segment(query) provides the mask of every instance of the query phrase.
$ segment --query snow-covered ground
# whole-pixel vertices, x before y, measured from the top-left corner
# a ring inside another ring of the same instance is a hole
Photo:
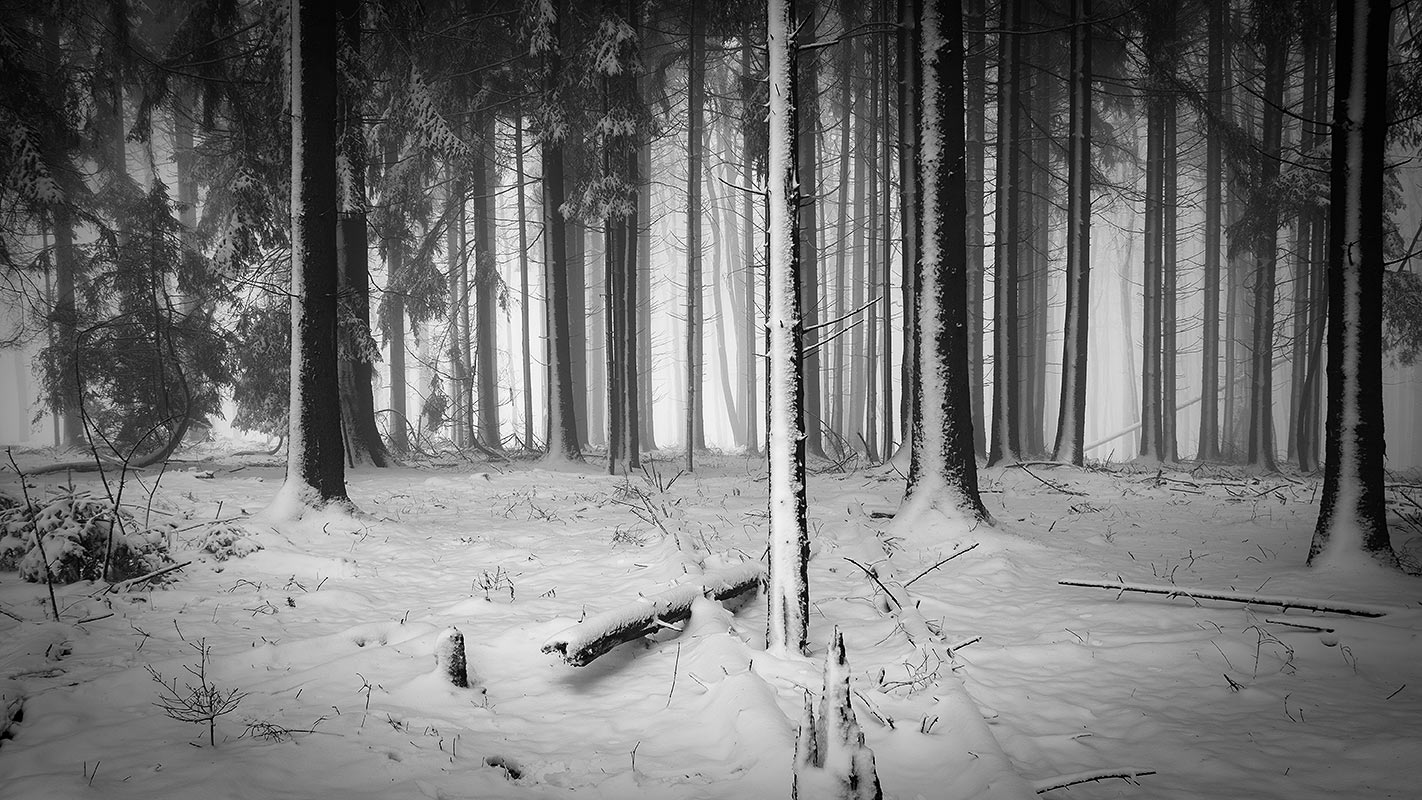
[[[810,475],[812,657],[776,660],[765,653],[762,597],[731,612],[702,601],[684,630],[621,646],[584,668],[568,667],[539,647],[578,621],[736,560],[760,560],[766,546],[766,484],[762,462],[731,455],[698,459],[698,474],[677,477],[674,456],[656,463],[652,476],[610,477],[593,465],[553,469],[530,463],[363,470],[351,474],[350,494],[363,513],[274,524],[259,517],[282,483],[283,469],[272,457],[230,457],[171,466],[152,498],[152,522],[174,523],[173,558],[193,562],[168,586],[105,594],[92,583],[60,588],[61,622],[47,621],[45,588],[0,572],[0,691],[24,697],[23,719],[0,745],[0,798],[788,798],[794,737],[806,690],[819,695],[824,652],[835,625],[845,636],[857,712],[887,798],[1004,797],[1023,786],[998,772],[1003,752],[1027,783],[1098,769],[1152,770],[1156,774],[1075,785],[1043,796],[1082,798],[1417,798],[1422,776],[1422,581],[1400,574],[1323,572],[1302,567],[1316,514],[1317,481],[1294,477],[1033,466],[983,471],[985,497],[998,529],[891,528],[903,481],[889,467]],[[1061,578],[1167,584],[1390,606],[1398,611],[1370,619],[1060,586]],[[880,587],[854,562],[906,582],[960,548],[979,545],[908,585],[919,610],[949,646],[977,638],[934,674],[890,616]],[[217,720],[215,748],[205,726],[174,721],[155,705],[163,691],[147,668],[184,686],[208,646],[207,676],[218,689],[246,692],[235,710]],[[221,561],[197,549],[209,520],[236,517],[263,550]],[[464,633],[474,689],[455,689],[435,674],[434,643],[450,625]],[[1399,526],[1393,537],[1415,567],[1422,542]],[[126,492],[141,519],[152,479]],[[36,477],[32,495],[43,497],[66,478]],[[1272,619],[1310,622],[1334,633],[1276,624]],[[95,475],[73,479],[97,491]],[[12,473],[0,491],[18,491]]]

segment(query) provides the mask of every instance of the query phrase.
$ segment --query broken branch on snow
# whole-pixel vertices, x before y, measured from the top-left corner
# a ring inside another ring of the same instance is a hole
[[[1382,617],[1398,609],[1360,604],[1349,604],[1293,597],[1258,595],[1238,592],[1218,590],[1191,590],[1175,586],[1059,579],[1061,585],[1103,589],[1121,592],[1133,592],[1165,595],[1171,597],[1185,597],[1197,600],[1212,600],[1250,604],[1278,606],[1286,610],[1292,608],[1363,617]]]
[[[621,643],[633,641],[679,621],[689,619],[694,601],[703,596],[723,602],[751,594],[759,588],[764,572],[758,564],[748,563],[739,566],[704,575],[694,582],[685,583],[649,597],[642,597],[630,604],[592,616],[548,639],[541,649],[543,653],[557,654],[570,666],[585,666]]]

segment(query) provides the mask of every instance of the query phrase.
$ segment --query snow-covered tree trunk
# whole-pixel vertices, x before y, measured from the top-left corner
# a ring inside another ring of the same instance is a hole
[[[803,390],[801,367],[802,323],[800,312],[800,272],[797,221],[799,190],[795,157],[796,121],[796,89],[793,77],[794,45],[791,39],[791,0],[768,0],[769,126],[767,185],[769,255],[767,275],[769,298],[767,318],[769,393],[768,453],[769,457],[769,554],[767,650],[780,655],[805,651],[808,633],[808,544],[805,485],[805,447],[802,412]]]
[[[1308,560],[1311,565],[1346,562],[1362,552],[1391,567],[1397,563],[1389,542],[1384,491],[1384,417],[1382,403],[1382,349],[1383,209],[1387,116],[1387,73],[1390,24],[1388,2],[1357,2],[1338,9],[1335,97],[1333,117],[1328,262],[1328,364],[1324,491]]]
[[[337,200],[336,149],[336,23],[329,6],[310,0],[293,0],[291,19],[292,194],[291,199],[291,346],[288,462],[286,481],[278,496],[279,513],[299,515],[301,508],[350,503],[345,488],[337,367],[337,292],[338,276],[336,246]]]
[[[898,0],[898,26],[896,42],[899,157],[898,161],[901,232],[901,261],[904,353],[901,366],[901,432],[905,442],[910,435],[912,417],[917,413],[913,403],[916,362],[914,349],[915,305],[913,298],[917,259],[918,202],[916,195],[916,124],[913,117],[913,105],[918,82],[917,73],[917,29],[911,0]]]
[[[566,132],[561,130],[544,130],[540,137],[540,156],[542,168],[545,278],[546,282],[548,351],[547,410],[548,417],[546,459],[555,462],[582,459],[573,400],[572,350],[569,314],[569,271],[565,221],[561,211],[564,201],[564,157],[562,140]],[[558,104],[562,67],[560,34],[561,24],[550,4],[547,9],[554,14],[546,23],[549,30],[549,43],[542,53],[544,60],[544,104]]]
[[[363,118],[364,86],[360,69],[362,0],[343,0],[336,6],[339,31],[337,110],[338,241],[339,305],[338,339],[342,426],[348,462],[354,465],[388,466],[389,456],[376,424],[373,391],[374,363],[379,354],[371,333],[370,290],[366,189],[367,148]]]
[[[1077,465],[1083,464],[1085,425],[1090,294],[1091,161],[1091,0],[1072,0],[1071,15],[1074,25],[1070,46],[1070,64],[1067,237],[1067,293],[1059,413],[1053,459]]]
[[[974,522],[989,519],[978,492],[968,368],[967,293],[968,286],[962,18],[960,1],[943,3],[923,2],[919,19],[921,89],[916,101],[919,189],[921,203],[917,301],[918,379],[914,388],[917,408],[912,429],[912,460],[904,501],[905,509],[933,507]]]
[[[1018,359],[1019,346],[1018,321],[1019,245],[1019,168],[1020,160],[1018,90],[1021,83],[1021,37],[1014,32],[1021,14],[1023,0],[1003,0],[999,43],[999,63],[997,141],[998,145],[995,232],[994,344],[992,426],[988,461],[989,465],[1017,459],[1020,453],[1019,409],[1022,403]]]

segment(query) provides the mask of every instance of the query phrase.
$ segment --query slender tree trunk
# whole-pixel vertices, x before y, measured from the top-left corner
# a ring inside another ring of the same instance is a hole
[[[875,289],[879,284],[877,253],[876,245],[879,234],[879,220],[873,208],[858,197],[856,205],[867,218],[867,231],[865,237],[865,249],[867,267],[865,295],[870,303],[867,313],[864,383],[867,387],[866,399],[867,418],[863,422],[863,433],[868,461],[874,463],[880,461],[880,451],[886,459],[890,454],[887,449],[880,450],[878,439],[878,368],[879,304],[873,302]],[[873,124],[869,118],[878,107],[880,86],[879,65],[874,53],[870,52],[871,69],[868,113],[861,114],[860,121],[865,133],[860,142],[858,157],[863,184],[870,198],[888,194],[879,186],[874,164],[876,149],[872,134]]]
[[[895,403],[893,390],[892,258],[894,238],[891,232],[891,200],[893,196],[892,147],[890,84],[897,78],[889,63],[889,36],[885,34],[877,40],[881,78],[875,83],[880,86],[880,105],[878,109],[882,138],[877,142],[880,159],[880,216],[883,232],[879,243],[881,247],[881,281],[879,286],[882,324],[881,378],[884,389],[882,442],[884,460],[891,458],[895,451],[896,431],[894,415]],[[882,16],[887,17],[888,1],[884,0],[880,6]]]
[[[1203,275],[1201,412],[1197,459],[1201,461],[1214,461],[1220,458],[1219,433],[1220,386],[1219,382],[1221,249],[1221,192],[1224,179],[1221,160],[1221,147],[1217,136],[1206,136],[1206,142]],[[1210,115],[1218,120],[1224,117],[1223,82],[1225,3],[1212,3],[1207,8],[1207,102]]]
[[[843,318],[846,312],[846,275],[849,252],[852,248],[849,239],[851,161],[854,165],[855,210],[862,213],[862,145],[864,138],[854,114],[852,64],[861,57],[862,50],[857,49],[856,39],[845,39],[838,47],[838,81],[839,151],[837,205],[838,216],[835,243],[834,301],[829,310],[835,319]],[[846,373],[852,374],[863,350],[857,343],[862,333],[856,328],[851,334],[848,348],[845,336],[839,336],[832,344],[832,373],[829,377],[831,387],[828,416],[829,427],[852,442],[860,424],[853,415],[854,402],[850,401],[851,419],[845,420]],[[841,31],[849,31],[853,25],[853,3],[841,1],[837,3]],[[855,288],[862,290],[856,274]],[[862,305],[862,301],[852,305],[855,310]],[[851,379],[850,386],[862,385]],[[851,134],[858,134],[854,141]]]
[[[567,264],[569,353],[571,359],[572,399],[577,428],[582,445],[590,442],[592,422],[589,418],[588,337],[589,314],[587,276],[588,269],[587,246],[587,227],[574,216],[565,220]],[[565,192],[579,192],[580,176],[569,175],[570,169],[564,176]]]
[[[1347,562],[1351,553],[1363,552],[1384,565],[1398,565],[1389,540],[1384,482],[1384,414],[1382,400],[1382,310],[1384,181],[1387,129],[1387,74],[1391,9],[1387,2],[1362,2],[1339,8],[1330,199],[1330,242],[1328,256],[1328,403],[1324,484],[1319,516],[1308,558],[1310,564]]]
[[[727,218],[727,225],[724,229],[720,221],[723,210],[720,196],[716,188],[717,176],[711,174],[705,186],[707,199],[711,207],[708,217],[712,227],[712,240],[719,244],[712,249],[712,274],[711,287],[714,313],[716,318],[713,338],[717,355],[723,401],[732,431],[734,445],[740,448],[744,444],[745,433],[737,404],[731,372],[726,320],[725,295],[728,287],[734,291],[730,277],[731,267],[726,264],[730,257],[736,237],[733,221]]]
[[[1262,130],[1263,159],[1261,163],[1257,198],[1260,221],[1255,247],[1254,304],[1254,321],[1252,341],[1249,443],[1248,458],[1250,464],[1271,471],[1276,470],[1273,416],[1273,359],[1274,307],[1276,288],[1278,227],[1278,207],[1269,194],[1278,176],[1282,134],[1282,105],[1288,57],[1287,42],[1270,40],[1265,47],[1264,108]]]
[[[807,453],[824,458],[821,388],[822,373],[819,349],[820,334],[816,327],[820,321],[818,296],[821,282],[819,263],[818,163],[819,159],[819,87],[818,50],[806,49],[796,55],[797,137],[796,152],[799,183],[798,232],[800,243],[801,312],[804,319],[804,402],[803,409]],[[796,43],[797,51],[817,41],[817,10],[815,2],[806,2],[807,11],[797,22],[799,29]]]
[[[405,330],[406,326],[404,296],[394,292],[388,298],[386,310],[388,318],[387,330],[390,355],[389,377],[391,415],[389,427],[389,437],[392,448],[398,452],[408,452],[410,447],[408,433],[410,422],[407,409],[406,352]],[[392,278],[403,273],[405,256],[403,240],[397,239],[387,242],[388,261],[387,274]]]
[[[515,175],[517,186],[517,226],[519,253],[520,305],[521,310],[520,327],[522,346],[523,428],[523,442],[524,450],[534,450],[532,376],[531,301],[529,291],[529,270],[527,224],[526,179],[524,145],[524,120],[521,103],[517,103],[513,121],[515,158]]]
[[[965,59],[966,158],[969,291],[969,383],[973,411],[975,452],[984,458],[987,454],[983,398],[984,374],[985,223],[983,201],[985,194],[987,54],[985,30],[987,26],[985,0],[967,0],[965,24],[967,31]]]
[[[790,24],[794,16],[788,0],[767,0],[767,37],[769,62],[768,245],[768,287],[767,326],[769,369],[769,545],[767,650],[774,655],[804,654],[808,643],[809,600],[807,566],[809,557],[805,487],[806,442],[803,433],[804,418],[801,407],[804,394],[800,360],[803,344],[803,323],[800,312],[801,286],[798,222],[799,197],[796,160],[797,82],[793,77],[795,56]]]
[[[994,329],[993,402],[993,427],[988,465],[1020,458],[1019,410],[1022,404],[1018,362],[1019,208],[1019,110],[1018,89],[1021,83],[1021,37],[1013,32],[1018,28],[1023,0],[1004,0],[999,47],[997,196],[996,200]]]
[[[917,131],[912,109],[918,80],[918,58],[917,24],[911,0],[898,0],[899,23],[896,40],[898,83],[899,176],[900,200],[901,277],[903,318],[902,323],[904,350],[902,364],[900,421],[902,438],[907,439],[911,431],[912,421],[917,412],[913,400],[918,358],[916,348],[916,303],[913,293],[917,263],[919,201],[916,194]]]
[[[340,310],[339,334],[341,339],[339,364],[342,426],[349,465],[368,464],[378,467],[388,466],[389,456],[376,425],[373,393],[375,348],[371,330],[370,303],[370,280],[365,177],[367,158],[362,103],[358,87],[345,75],[338,82],[337,110],[339,205],[337,254],[338,258]],[[360,58],[362,0],[343,0],[337,6],[338,23],[341,27],[341,45],[349,50],[346,57],[353,63]]]
[[[1091,0],[1072,0],[1071,19],[1074,23],[1070,46],[1069,143],[1068,147],[1067,272],[1066,315],[1063,339],[1062,376],[1058,419],[1053,459],[1081,466],[1083,462],[1087,389],[1090,294],[1091,166]]]
[[[694,451],[705,449],[704,431],[702,346],[704,334],[702,320],[703,294],[701,273],[702,247],[701,237],[702,193],[701,179],[703,142],[703,116],[705,68],[705,44],[698,17],[698,3],[694,0],[689,5],[688,58],[688,163],[687,192],[687,326],[686,335],[687,371],[686,462],[688,472],[694,469]]]
[[[498,190],[497,153],[495,141],[496,119],[491,113],[482,124],[481,160],[474,170],[477,181],[474,188],[475,237],[475,285],[477,360],[478,438],[484,447],[494,450],[502,450],[502,434],[500,429],[498,371],[498,298],[499,278],[496,260],[497,229],[495,215],[495,199]]]
[[[1142,403],[1139,457],[1151,463],[1164,460],[1161,359],[1162,355],[1162,225],[1163,221],[1162,194],[1165,129],[1164,99],[1156,94],[1147,99],[1146,170],[1146,189],[1144,215]]]
[[[743,379],[746,393],[744,409],[747,447],[747,453],[752,456],[759,452],[758,420],[762,412],[758,402],[758,377],[756,297],[757,254],[756,241],[755,206],[750,190],[742,193],[742,215],[744,228],[743,251],[745,306],[743,353]],[[751,145],[752,133],[748,125],[742,137],[742,182],[746,188],[754,185]],[[748,80],[751,73],[751,43],[746,41],[741,51],[741,69],[744,80]]]
[[[337,198],[337,80],[336,71],[337,29],[330,7],[310,0],[294,0],[291,17],[292,208],[291,299],[292,339],[290,411],[287,477],[277,502],[287,514],[300,515],[300,508],[351,504],[346,492],[340,416],[337,359],[337,307],[338,273],[336,248]]]
[[[637,207],[637,287],[638,302],[636,310],[637,320],[637,356],[639,367],[637,399],[640,448],[658,450],[653,415],[652,373],[653,365],[651,326],[653,300],[651,290],[652,261],[651,257],[652,227],[650,196],[652,191],[650,137],[645,137],[639,147],[639,173],[641,182],[638,186]]]
[[[1163,113],[1161,229],[1161,272],[1162,276],[1161,319],[1161,458],[1172,463],[1178,461],[1177,408],[1179,399],[1177,389],[1178,327],[1177,308],[1178,272],[1177,250],[1178,236],[1177,216],[1179,212],[1178,201],[1177,133],[1178,125],[1176,100],[1172,97],[1163,102]]]
[[[565,223],[561,210],[564,200],[563,142],[545,137],[540,144],[540,157],[542,165],[545,265],[549,351],[547,391],[548,425],[547,459],[552,461],[581,460],[581,450],[574,405],[574,388],[572,369],[572,327],[569,320],[570,273]],[[544,54],[544,103],[555,103],[562,70],[560,25],[555,19],[552,37],[557,44]]]

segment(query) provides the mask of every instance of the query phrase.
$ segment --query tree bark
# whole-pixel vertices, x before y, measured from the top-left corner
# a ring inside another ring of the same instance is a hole
[[[817,40],[817,4],[811,0],[804,3],[808,10],[797,22],[799,26],[796,42],[797,120],[796,151],[798,180],[798,223],[801,308],[805,349],[803,354],[804,402],[801,409],[807,453],[824,458],[821,383],[823,377],[818,343],[821,337],[816,327],[820,320],[819,224],[818,179],[819,87],[818,50],[806,47]]]
[[[999,68],[997,137],[998,141],[995,252],[994,343],[992,432],[988,461],[989,466],[1020,458],[1019,410],[1022,404],[1019,371],[1018,287],[1019,283],[1019,167],[1020,163],[1018,89],[1021,83],[1021,37],[1015,33],[1019,25],[1023,0],[1005,0],[1002,5],[1001,33],[999,37]]]
[[[687,471],[694,470],[694,451],[705,449],[703,395],[703,310],[701,218],[702,210],[703,109],[705,93],[705,44],[698,13],[698,2],[692,0],[689,10],[688,51],[688,154],[686,230],[687,268],[686,352],[687,356],[687,408],[685,438]]]
[[[292,191],[292,281],[291,296],[292,340],[290,418],[287,476],[281,493],[291,503],[306,507],[350,504],[345,488],[337,366],[337,309],[338,269],[335,249],[337,213],[336,142],[336,26],[329,7],[310,0],[294,0],[291,17]]]
[[[1070,14],[1074,24],[1070,46],[1070,71],[1067,213],[1067,292],[1059,412],[1054,449],[1054,460],[1083,465],[1088,371],[1088,343],[1090,300],[1091,160],[1091,0],[1073,0]]]
[[[769,143],[767,181],[768,226],[767,317],[769,408],[768,443],[769,467],[769,553],[767,650],[776,655],[804,654],[808,643],[809,602],[807,568],[809,557],[805,486],[806,444],[802,408],[804,389],[801,368],[803,322],[800,307],[803,282],[800,272],[799,195],[796,155],[798,108],[795,45],[791,38],[792,9],[790,0],[767,0],[767,29],[769,89]]]
[[[1223,180],[1221,149],[1217,136],[1207,136],[1206,141],[1203,274],[1201,412],[1197,460],[1211,461],[1220,459],[1219,426],[1220,386],[1219,375],[1220,331],[1221,234],[1222,230],[1221,207]],[[1218,120],[1224,117],[1223,82],[1225,3],[1212,3],[1207,8],[1207,103],[1210,115]]]
[[[1248,463],[1272,472],[1276,470],[1273,413],[1274,304],[1276,297],[1279,208],[1272,195],[1279,172],[1283,121],[1282,106],[1288,58],[1288,41],[1269,35],[1265,45],[1263,113],[1261,136],[1263,150],[1255,198],[1259,225],[1255,246],[1254,294]]]
[[[490,113],[481,124],[480,161],[473,167],[476,179],[473,190],[476,240],[474,277],[477,356],[477,438],[487,450],[502,451],[499,411],[497,318],[499,278],[496,261],[497,232],[495,214],[495,198],[498,189],[497,156],[495,144],[496,118]]]
[[[1328,400],[1324,484],[1319,516],[1308,557],[1309,565],[1347,560],[1351,554],[1360,552],[1385,565],[1395,567],[1398,563],[1389,541],[1384,483],[1384,414],[1382,400],[1382,281],[1384,268],[1384,178],[1387,132],[1387,72],[1390,31],[1390,5],[1383,2],[1362,2],[1339,8],[1336,45],[1336,93],[1333,116],[1328,265]]]

